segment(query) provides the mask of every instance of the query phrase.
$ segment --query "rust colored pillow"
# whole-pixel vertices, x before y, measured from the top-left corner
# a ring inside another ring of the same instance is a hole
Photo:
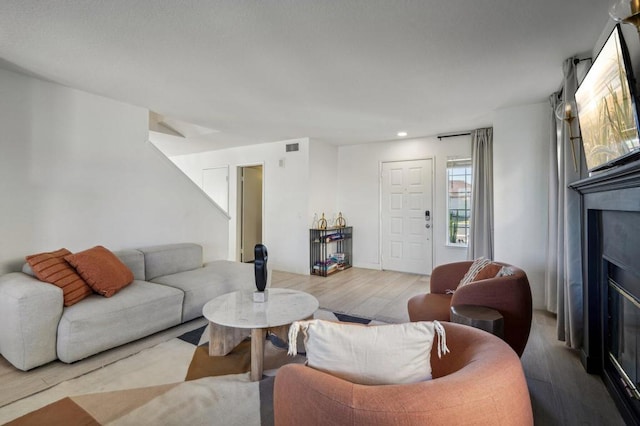
[[[58,286],[63,290],[64,306],[70,306],[92,294],[92,290],[87,284],[65,260],[64,257],[72,253],[68,249],[62,248],[53,252],[48,252],[31,255],[26,257],[26,261],[32,269],[36,277],[40,280]]]
[[[479,258],[474,260],[474,261],[467,271],[457,287],[458,289],[475,281],[478,274],[482,269],[491,263],[491,260],[481,257]]]
[[[111,297],[120,290],[130,284],[134,279],[133,274],[125,264],[110,251],[104,247],[97,246],[87,250],[73,254],[67,255],[64,259],[71,264],[90,287],[97,293],[106,297]]]
[[[475,277],[474,281],[478,281],[481,280],[495,277],[502,268],[502,266],[498,264],[494,263],[490,263],[481,269]]]

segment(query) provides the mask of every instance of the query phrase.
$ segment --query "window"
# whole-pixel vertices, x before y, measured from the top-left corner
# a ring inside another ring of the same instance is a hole
[[[469,223],[471,212],[471,189],[472,185],[471,176],[471,159],[447,159],[447,209],[448,215],[447,238],[447,245],[462,246],[467,246],[469,235]]]

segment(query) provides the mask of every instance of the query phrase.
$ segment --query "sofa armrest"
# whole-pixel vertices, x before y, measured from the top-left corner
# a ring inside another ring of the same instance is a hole
[[[433,269],[430,280],[430,293],[445,294],[447,290],[455,290],[473,262],[471,261],[463,261],[461,262],[457,262],[440,265]]]
[[[12,364],[17,368],[25,371],[51,361],[57,358],[56,346],[57,330],[63,309],[63,292],[59,287],[42,282],[21,272],[15,272],[0,277],[0,310],[3,324],[0,328],[0,353]]]

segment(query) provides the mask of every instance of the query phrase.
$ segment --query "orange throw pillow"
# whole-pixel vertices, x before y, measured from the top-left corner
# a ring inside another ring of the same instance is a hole
[[[502,266],[487,259],[482,257],[475,260],[458,285],[458,289],[466,285],[468,285],[476,281],[495,277],[502,268]]]
[[[490,263],[481,269],[475,277],[473,281],[478,281],[490,278],[494,278],[502,268],[502,266],[498,264],[494,263]]]
[[[474,261],[460,282],[457,288],[461,288],[461,287],[469,284],[475,281],[477,274],[485,267],[491,263],[491,260],[481,257],[479,258],[474,260]]]
[[[92,290],[87,284],[65,260],[64,257],[72,253],[68,249],[62,248],[56,251],[41,253],[27,256],[26,260],[39,280],[55,285],[61,288],[63,292],[64,306],[70,306],[92,294]]]
[[[72,265],[78,273],[95,292],[106,297],[111,297],[120,290],[130,284],[134,279],[133,274],[127,266],[110,251],[104,247],[97,246],[87,250],[73,254],[67,255],[64,259]]]

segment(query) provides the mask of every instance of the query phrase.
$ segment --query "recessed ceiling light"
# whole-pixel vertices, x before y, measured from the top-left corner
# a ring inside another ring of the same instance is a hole
[[[406,131],[399,131],[397,134],[398,137],[406,137],[408,135]]]

